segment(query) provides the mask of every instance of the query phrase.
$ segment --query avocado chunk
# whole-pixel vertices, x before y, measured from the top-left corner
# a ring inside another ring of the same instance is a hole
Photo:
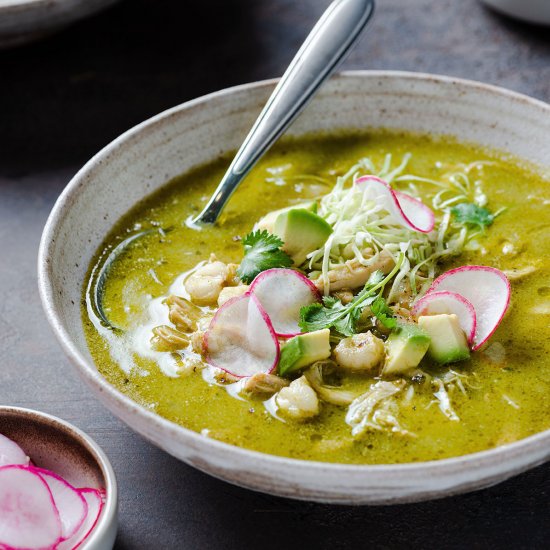
[[[317,361],[329,358],[331,353],[330,342],[330,331],[328,328],[296,336],[288,340],[286,344],[282,347],[278,368],[279,375],[286,375],[302,368],[310,365]]]
[[[397,326],[387,339],[386,344],[386,359],[382,375],[395,374],[399,374],[417,366],[427,352],[430,345],[430,335],[415,324],[409,323],[402,323]]]
[[[294,205],[270,212],[260,219],[254,226],[254,230],[266,230],[273,235],[275,231],[275,222],[279,215],[283,213],[287,212],[292,209],[303,209],[315,213],[317,209],[317,203],[313,201],[304,203]]]
[[[450,363],[467,359],[470,354],[469,348],[466,336],[459,323],[458,317],[454,314],[440,314],[436,315],[422,316],[418,318],[418,325],[430,335],[431,341],[428,351],[428,355],[435,361],[441,364]]]
[[[302,208],[294,208],[284,212],[280,213],[275,221],[274,228],[274,234],[280,237],[284,241],[283,249],[293,260],[296,266],[301,265],[306,259],[307,254],[323,246],[329,236],[333,232],[331,226],[322,218],[313,212]]]

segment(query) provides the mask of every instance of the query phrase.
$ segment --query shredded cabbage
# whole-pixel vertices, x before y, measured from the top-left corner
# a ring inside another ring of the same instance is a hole
[[[405,260],[395,277],[387,299],[390,303],[400,285],[407,276],[413,297],[426,291],[436,275],[436,265],[442,258],[459,254],[470,240],[479,235],[480,231],[470,230],[452,219],[451,206],[463,202],[472,202],[481,207],[487,202],[479,180],[472,181],[470,171],[487,163],[480,162],[462,167],[462,171],[455,171],[445,174],[439,181],[404,173],[412,155],[407,152],[396,167],[392,167],[392,154],[387,154],[381,168],[377,170],[370,158],[362,158],[342,176],[338,178],[332,190],[320,200],[318,212],[333,228],[333,233],[322,247],[311,252],[307,257],[309,269],[322,278],[326,295],[329,291],[328,271],[345,265],[347,261],[354,259],[362,265],[368,265],[369,260],[384,249],[396,260],[399,251],[405,253]],[[384,208],[369,198],[367,189],[352,184],[362,175],[374,175],[414,197],[419,198],[418,185],[427,185],[436,189],[433,194],[428,193],[436,219],[436,225],[433,231],[427,234],[403,227]]]

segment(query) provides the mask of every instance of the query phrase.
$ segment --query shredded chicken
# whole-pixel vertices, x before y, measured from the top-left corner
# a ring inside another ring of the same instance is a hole
[[[406,311],[410,310],[415,297],[413,294],[412,289],[409,278],[407,277],[402,279],[397,288],[389,298],[392,303],[396,303],[398,308]]]
[[[344,289],[337,291],[333,292],[333,296],[340,300],[342,304],[346,304],[350,303],[353,299],[354,295],[352,291],[348,289]]]
[[[340,389],[338,387],[325,384],[323,378],[323,373],[324,369],[336,369],[336,364],[332,361],[320,361],[313,364],[309,369],[305,371],[305,376],[312,387],[323,401],[340,406],[347,406],[357,397],[357,393],[352,392]]]
[[[453,409],[444,383],[441,379],[435,378],[431,382],[436,386],[437,390],[434,394],[435,398],[440,410],[449,420],[454,421],[459,421],[460,419]]]
[[[372,429],[380,431],[386,429],[402,435],[412,435],[411,433],[401,428],[395,416],[395,411],[392,410],[390,398],[401,391],[405,385],[405,380],[400,380],[393,382],[380,381],[372,385],[368,391],[357,398],[350,405],[346,417],[346,421],[352,428],[352,436],[358,436]]]
[[[367,261],[367,265],[362,264],[356,259],[349,260],[344,265],[328,271],[328,281],[331,292],[346,289],[354,289],[363,286],[367,281],[373,272],[379,270],[385,274],[389,273],[395,264],[394,259],[386,250],[383,250]],[[322,276],[313,282],[321,292],[325,290],[325,283]]]

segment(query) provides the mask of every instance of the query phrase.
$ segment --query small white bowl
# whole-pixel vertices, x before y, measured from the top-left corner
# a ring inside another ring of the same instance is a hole
[[[147,195],[158,189],[175,176],[218,158],[239,146],[276,84],[272,81],[245,85],[211,94],[166,111],[125,133],[93,157],[76,175],[59,198],[46,225],[39,250],[39,288],[45,312],[61,345],[93,393],[116,415],[151,442],[196,468],[241,486],[286,497],[334,503],[361,504],[408,502],[440,497],[489,486],[547,460],[550,456],[550,430],[491,450],[443,460],[405,464],[369,465],[347,465],[299,460],[259,453],[210,439],[167,420],[131,400],[108,383],[98,372],[88,350],[82,324],[80,307],[87,270],[97,250],[116,221]],[[453,134],[460,140],[495,148],[550,168],[550,105],[500,88],[464,80],[414,73],[365,71],[345,73],[329,81],[287,133],[296,136],[312,132],[383,127],[436,134]]]
[[[14,441],[19,445],[37,466],[50,470],[62,477],[75,487],[89,487],[106,490],[106,500],[98,520],[94,528],[79,548],[81,550],[112,550],[118,528],[118,503],[116,478],[108,459],[97,443],[85,433],[63,420],[45,413],[18,407],[0,406],[0,433]]]
[[[112,4],[118,0],[0,0],[0,48],[7,48],[35,40],[52,33],[79,19],[86,17]]]

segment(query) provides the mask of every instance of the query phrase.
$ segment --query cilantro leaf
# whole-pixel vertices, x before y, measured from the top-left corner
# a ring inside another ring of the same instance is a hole
[[[494,220],[494,215],[487,209],[476,205],[472,203],[462,203],[451,208],[451,212],[457,221],[462,224],[478,227],[482,230],[492,224]]]
[[[345,336],[351,336],[357,333],[356,325],[361,315],[363,308],[354,308],[344,317],[334,322],[333,325],[334,329],[339,333]]]
[[[393,310],[389,308],[386,302],[383,297],[379,296],[373,302],[370,307],[371,311],[383,325],[387,328],[392,329],[397,326],[397,322],[395,318]]]
[[[362,290],[350,303],[345,305],[335,297],[327,296],[323,298],[323,304],[317,303],[302,307],[300,311],[300,319],[299,326],[305,333],[326,328],[331,328],[345,336],[351,336],[357,333],[356,325],[364,308],[377,300],[376,294],[395,273],[390,273],[386,278],[381,271],[374,271]]]
[[[320,303],[316,303],[302,307],[300,311],[300,318],[299,325],[302,330],[306,332],[310,332],[323,329],[324,328],[330,327],[337,316],[335,311],[330,308],[325,307]]]
[[[283,268],[290,267],[294,261],[281,249],[284,243],[281,239],[265,230],[261,231],[260,230],[249,233],[243,240],[244,252],[244,257],[237,271],[239,278],[249,285],[255,277],[261,272],[273,268]]]

